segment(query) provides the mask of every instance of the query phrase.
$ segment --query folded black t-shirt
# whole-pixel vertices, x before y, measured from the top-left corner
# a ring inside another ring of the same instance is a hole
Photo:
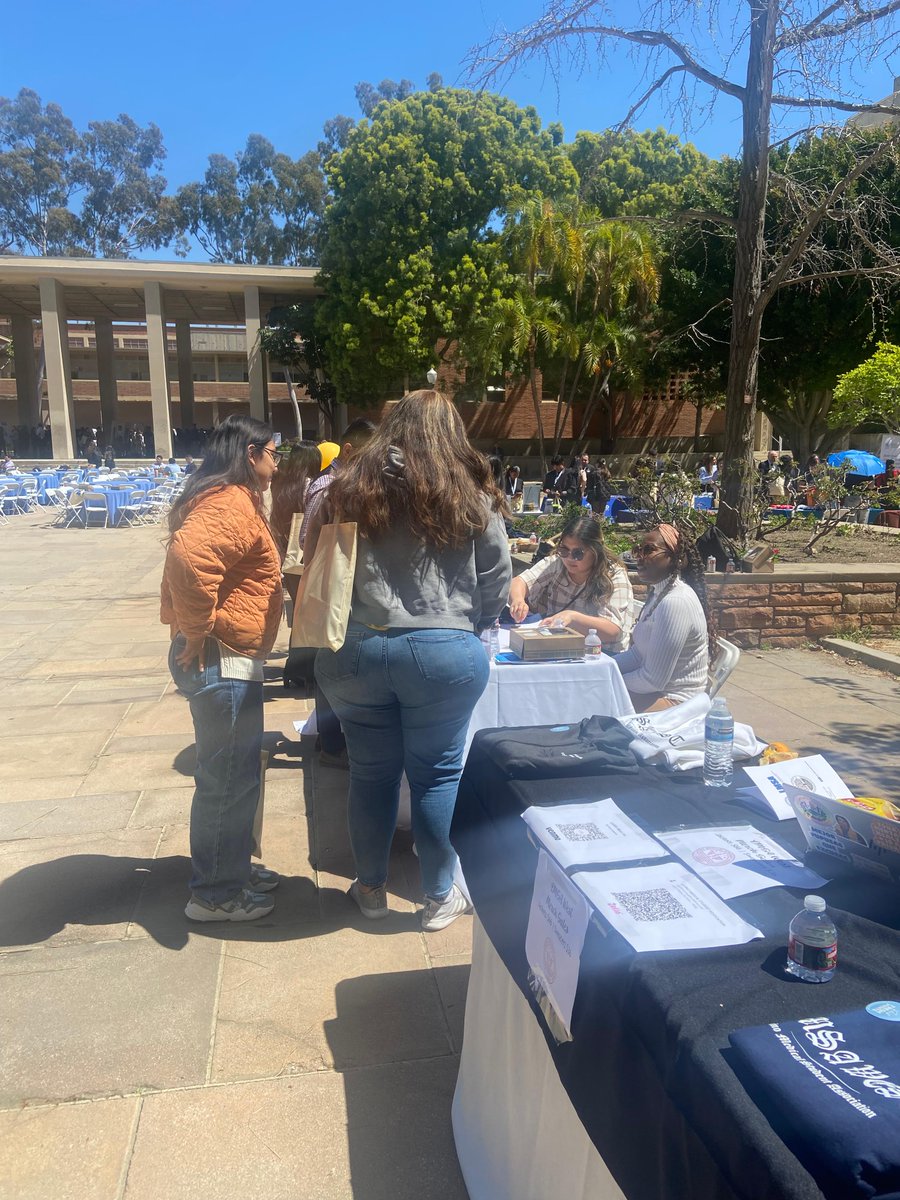
[[[730,1035],[735,1069],[757,1106],[829,1198],[868,1197],[896,1200],[900,1195],[900,1021],[883,1019],[864,1009],[834,1016],[787,1021],[738,1031]],[[900,1016],[900,1004],[890,1002],[880,1007]]]

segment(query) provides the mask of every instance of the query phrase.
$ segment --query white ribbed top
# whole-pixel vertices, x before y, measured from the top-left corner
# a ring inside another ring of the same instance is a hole
[[[632,630],[631,648],[615,658],[629,692],[635,694],[660,693],[667,698],[680,702],[705,690],[709,666],[708,637],[705,616],[698,597],[691,587],[679,578],[672,582],[664,581],[650,588],[644,610]]]

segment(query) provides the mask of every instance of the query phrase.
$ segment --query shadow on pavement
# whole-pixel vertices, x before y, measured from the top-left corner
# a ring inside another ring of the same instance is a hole
[[[420,1200],[424,1197],[439,1197],[443,1200],[467,1200],[468,1196],[458,1164],[449,1113],[459,1065],[441,1009],[440,995],[459,991],[459,976],[469,968],[434,966],[431,972],[405,971],[358,977],[337,982],[335,993],[337,1017],[323,1024],[336,1070],[343,1072],[352,1195],[356,1200]],[[360,1066],[372,1054],[365,1041],[374,1025],[379,1044],[394,1045],[396,1061]]]
[[[186,856],[171,856],[154,859],[78,853],[24,868],[0,884],[0,947],[28,946],[43,943],[69,926],[119,926],[129,924],[144,931],[158,943],[175,951],[184,947],[190,935],[230,941],[285,941],[325,935],[332,929],[354,924],[379,937],[419,929],[417,914],[396,912],[388,922],[368,923],[338,888],[318,888],[311,878],[283,875],[272,915],[253,922],[190,922],[183,914],[191,863]],[[332,912],[323,917],[326,904]]]

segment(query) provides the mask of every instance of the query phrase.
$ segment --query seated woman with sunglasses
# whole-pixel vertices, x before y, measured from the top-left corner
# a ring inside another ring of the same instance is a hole
[[[715,623],[708,607],[703,564],[692,541],[682,536],[673,525],[664,524],[647,532],[632,552],[637,562],[638,577],[650,586],[644,606],[632,630],[632,646],[616,659],[637,712],[659,711],[673,706],[705,690],[710,660],[716,649]]]
[[[514,579],[511,584],[508,603],[512,619],[520,623],[532,612],[543,614],[545,625],[560,620],[585,636],[591,628],[598,633],[605,648],[617,653],[627,645],[633,596],[631,585],[624,567],[609,556],[603,543],[600,523],[593,517],[583,516],[572,519],[562,531],[556,554],[542,560]]]

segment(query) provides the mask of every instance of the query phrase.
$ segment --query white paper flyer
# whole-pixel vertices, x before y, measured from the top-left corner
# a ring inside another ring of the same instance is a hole
[[[827,881],[808,868],[789,851],[750,825],[740,825],[655,833],[656,837],[723,899],[727,899],[777,886],[813,889],[823,886]]]
[[[564,869],[575,867],[668,856],[666,849],[620,810],[611,798],[598,801],[552,806],[532,806],[520,814],[535,837]]]
[[[560,1018],[567,1034],[571,1037],[571,1017],[577,987],[581,954],[590,913],[589,906],[584,896],[544,851],[540,850],[525,945],[526,955],[531,969]]]
[[[617,870],[576,873],[571,877],[600,915],[628,941],[636,951],[651,951],[707,948],[743,944],[764,934],[733,913],[705,884],[679,864],[672,862]]]
[[[822,755],[814,755],[768,765],[743,768],[761,797],[762,805],[753,805],[751,796],[743,798],[754,807],[760,807],[780,820],[790,819],[795,816],[782,785],[788,784],[805,791],[836,799],[851,797],[853,792]]]

